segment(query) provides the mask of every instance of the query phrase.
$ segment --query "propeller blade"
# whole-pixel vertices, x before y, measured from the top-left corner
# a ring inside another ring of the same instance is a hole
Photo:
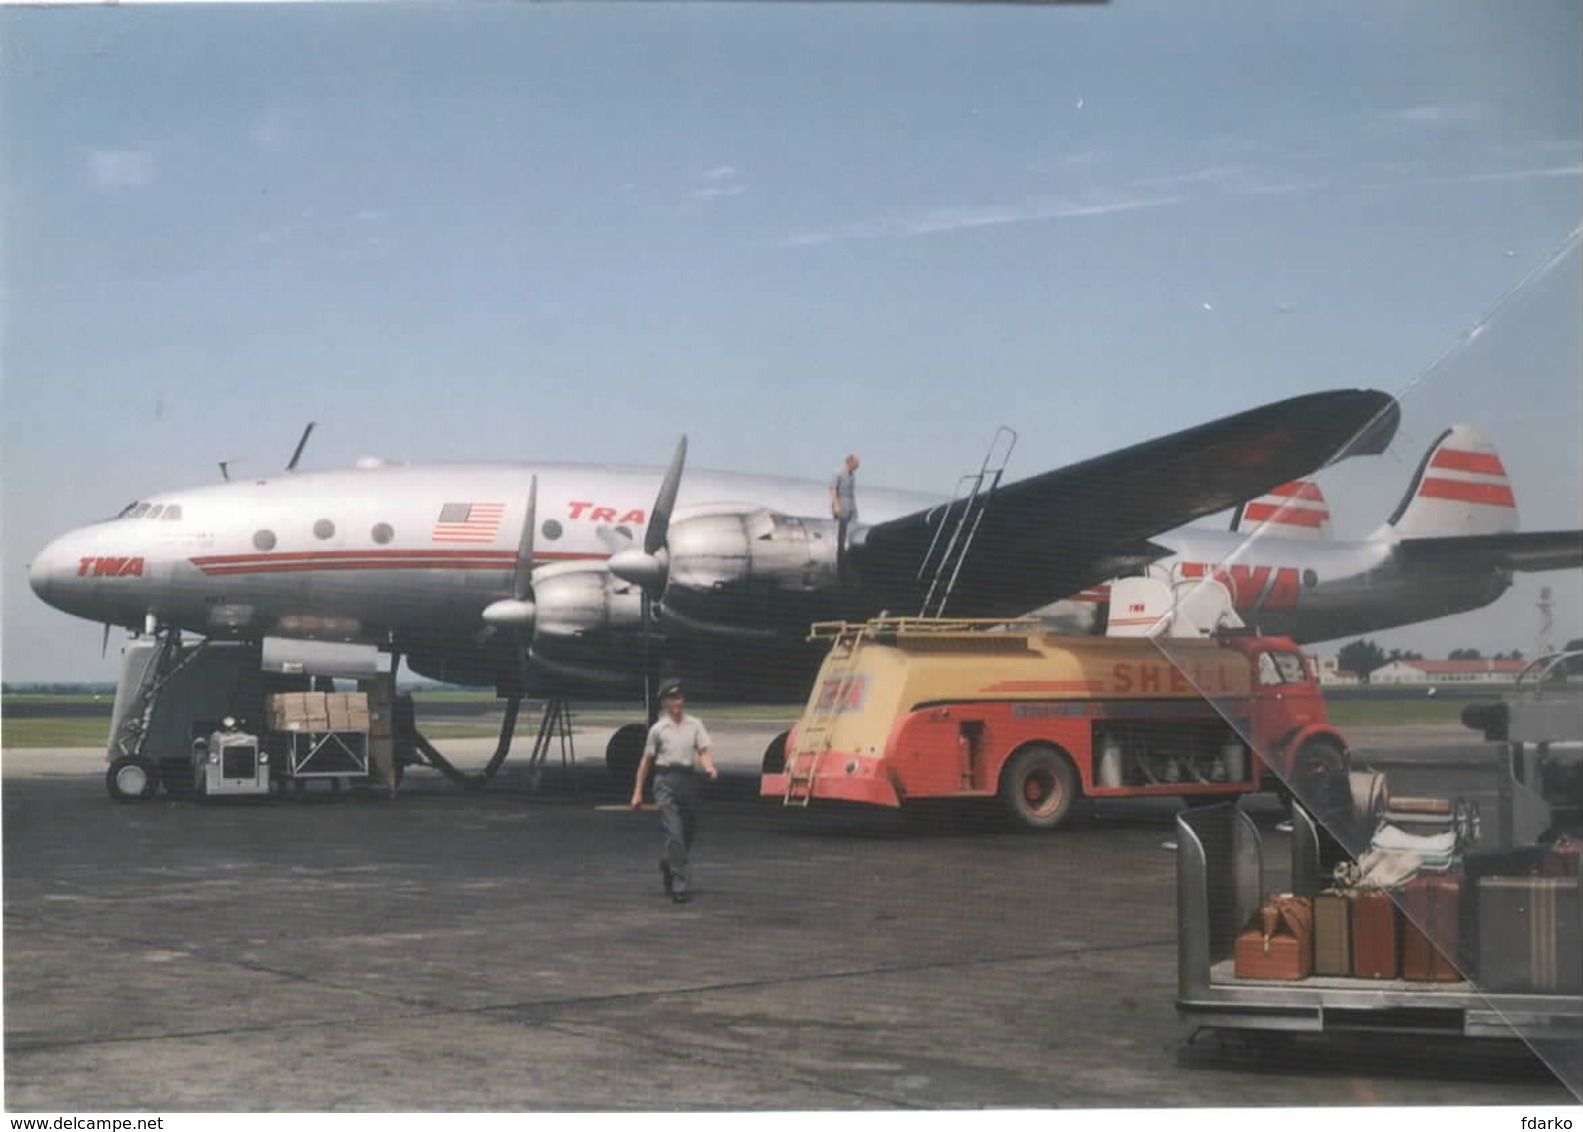
[[[655,555],[665,545],[668,528],[679,488],[687,449],[687,438],[685,433],[680,439],[659,491],[646,529],[643,550],[649,555]]]
[[[531,601],[534,540],[535,536],[537,480],[536,475],[531,477],[523,526],[521,532],[513,582],[513,598],[520,602]]]

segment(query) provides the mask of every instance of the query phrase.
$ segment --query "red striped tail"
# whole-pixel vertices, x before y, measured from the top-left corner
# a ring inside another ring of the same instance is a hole
[[[1387,522],[1395,536],[1408,538],[1507,533],[1517,529],[1519,520],[1514,494],[1502,460],[1489,440],[1469,425],[1455,425],[1442,434],[1428,450],[1399,506]]]
[[[1317,540],[1331,538],[1330,514],[1329,507],[1319,486],[1311,481],[1294,481],[1277,487],[1267,494],[1238,507],[1231,520],[1231,530],[1254,536],[1268,536]]]

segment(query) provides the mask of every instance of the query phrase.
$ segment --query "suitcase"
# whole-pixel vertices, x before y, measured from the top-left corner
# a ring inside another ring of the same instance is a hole
[[[1538,993],[1575,995],[1583,992],[1583,967],[1577,950],[1580,928],[1578,883],[1574,878],[1526,877],[1481,877],[1477,896],[1480,931],[1478,954],[1478,984],[1485,992]]]
[[[1459,937],[1458,965],[1468,979],[1481,985],[1481,957],[1480,892],[1482,879],[1486,877],[1515,877],[1536,876],[1542,874],[1549,851],[1543,846],[1524,846],[1508,849],[1474,851],[1463,854],[1462,869],[1465,881]]]
[[[1359,978],[1395,979],[1399,972],[1399,912],[1388,894],[1380,889],[1364,889],[1353,897],[1351,923],[1353,976]]]
[[[1556,877],[1578,877],[1580,870],[1580,854],[1583,854],[1583,844],[1568,835],[1561,835],[1549,847],[1549,851],[1540,866],[1540,875]]]
[[[1463,882],[1458,874],[1420,875],[1401,889],[1401,907],[1404,914],[1402,929],[1401,974],[1404,979],[1414,981],[1451,982],[1461,980],[1461,974],[1450,956],[1457,955]]]
[[[1255,915],[1247,928],[1236,938],[1234,971],[1238,978],[1294,981],[1306,978],[1313,970],[1313,919],[1312,906],[1309,899],[1283,894],[1270,899]]]
[[[1319,893],[1314,899],[1314,974],[1347,976],[1352,974],[1351,947],[1351,894],[1333,891]]]

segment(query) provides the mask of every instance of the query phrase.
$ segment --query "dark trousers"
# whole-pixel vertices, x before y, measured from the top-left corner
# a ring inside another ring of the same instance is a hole
[[[663,861],[669,866],[674,892],[679,894],[687,892],[690,885],[690,849],[696,835],[699,810],[700,784],[697,775],[690,771],[660,770],[655,777],[654,795],[660,814],[665,841]]]

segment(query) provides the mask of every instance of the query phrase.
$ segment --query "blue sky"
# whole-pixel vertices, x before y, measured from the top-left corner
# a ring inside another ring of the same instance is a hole
[[[1507,459],[1527,528],[1580,525],[1579,223],[1583,141],[1580,9],[1565,3],[1160,3],[1062,9],[900,4],[278,5],[0,9],[0,365],[5,679],[108,678],[96,628],[48,610],[26,588],[25,563],[48,538],[149,492],[212,480],[222,458],[249,472],[279,469],[307,420],[321,422],[303,463],[331,467],[371,454],[404,461],[529,458],[661,462],[685,430],[694,465],[823,477],[846,450],[861,451],[867,482],[949,491],[1003,422],[1021,432],[1011,474],[1026,475],[1280,397],[1337,386],[1409,390],[1404,428],[1391,454],[1339,471],[1328,486],[1339,534],[1364,535],[1386,517],[1428,441],[1460,419],[1484,429]],[[1383,636],[1408,647],[1532,648],[1538,585],[1553,587],[1561,637],[1583,635],[1577,572],[1527,581],[1485,614]]]

